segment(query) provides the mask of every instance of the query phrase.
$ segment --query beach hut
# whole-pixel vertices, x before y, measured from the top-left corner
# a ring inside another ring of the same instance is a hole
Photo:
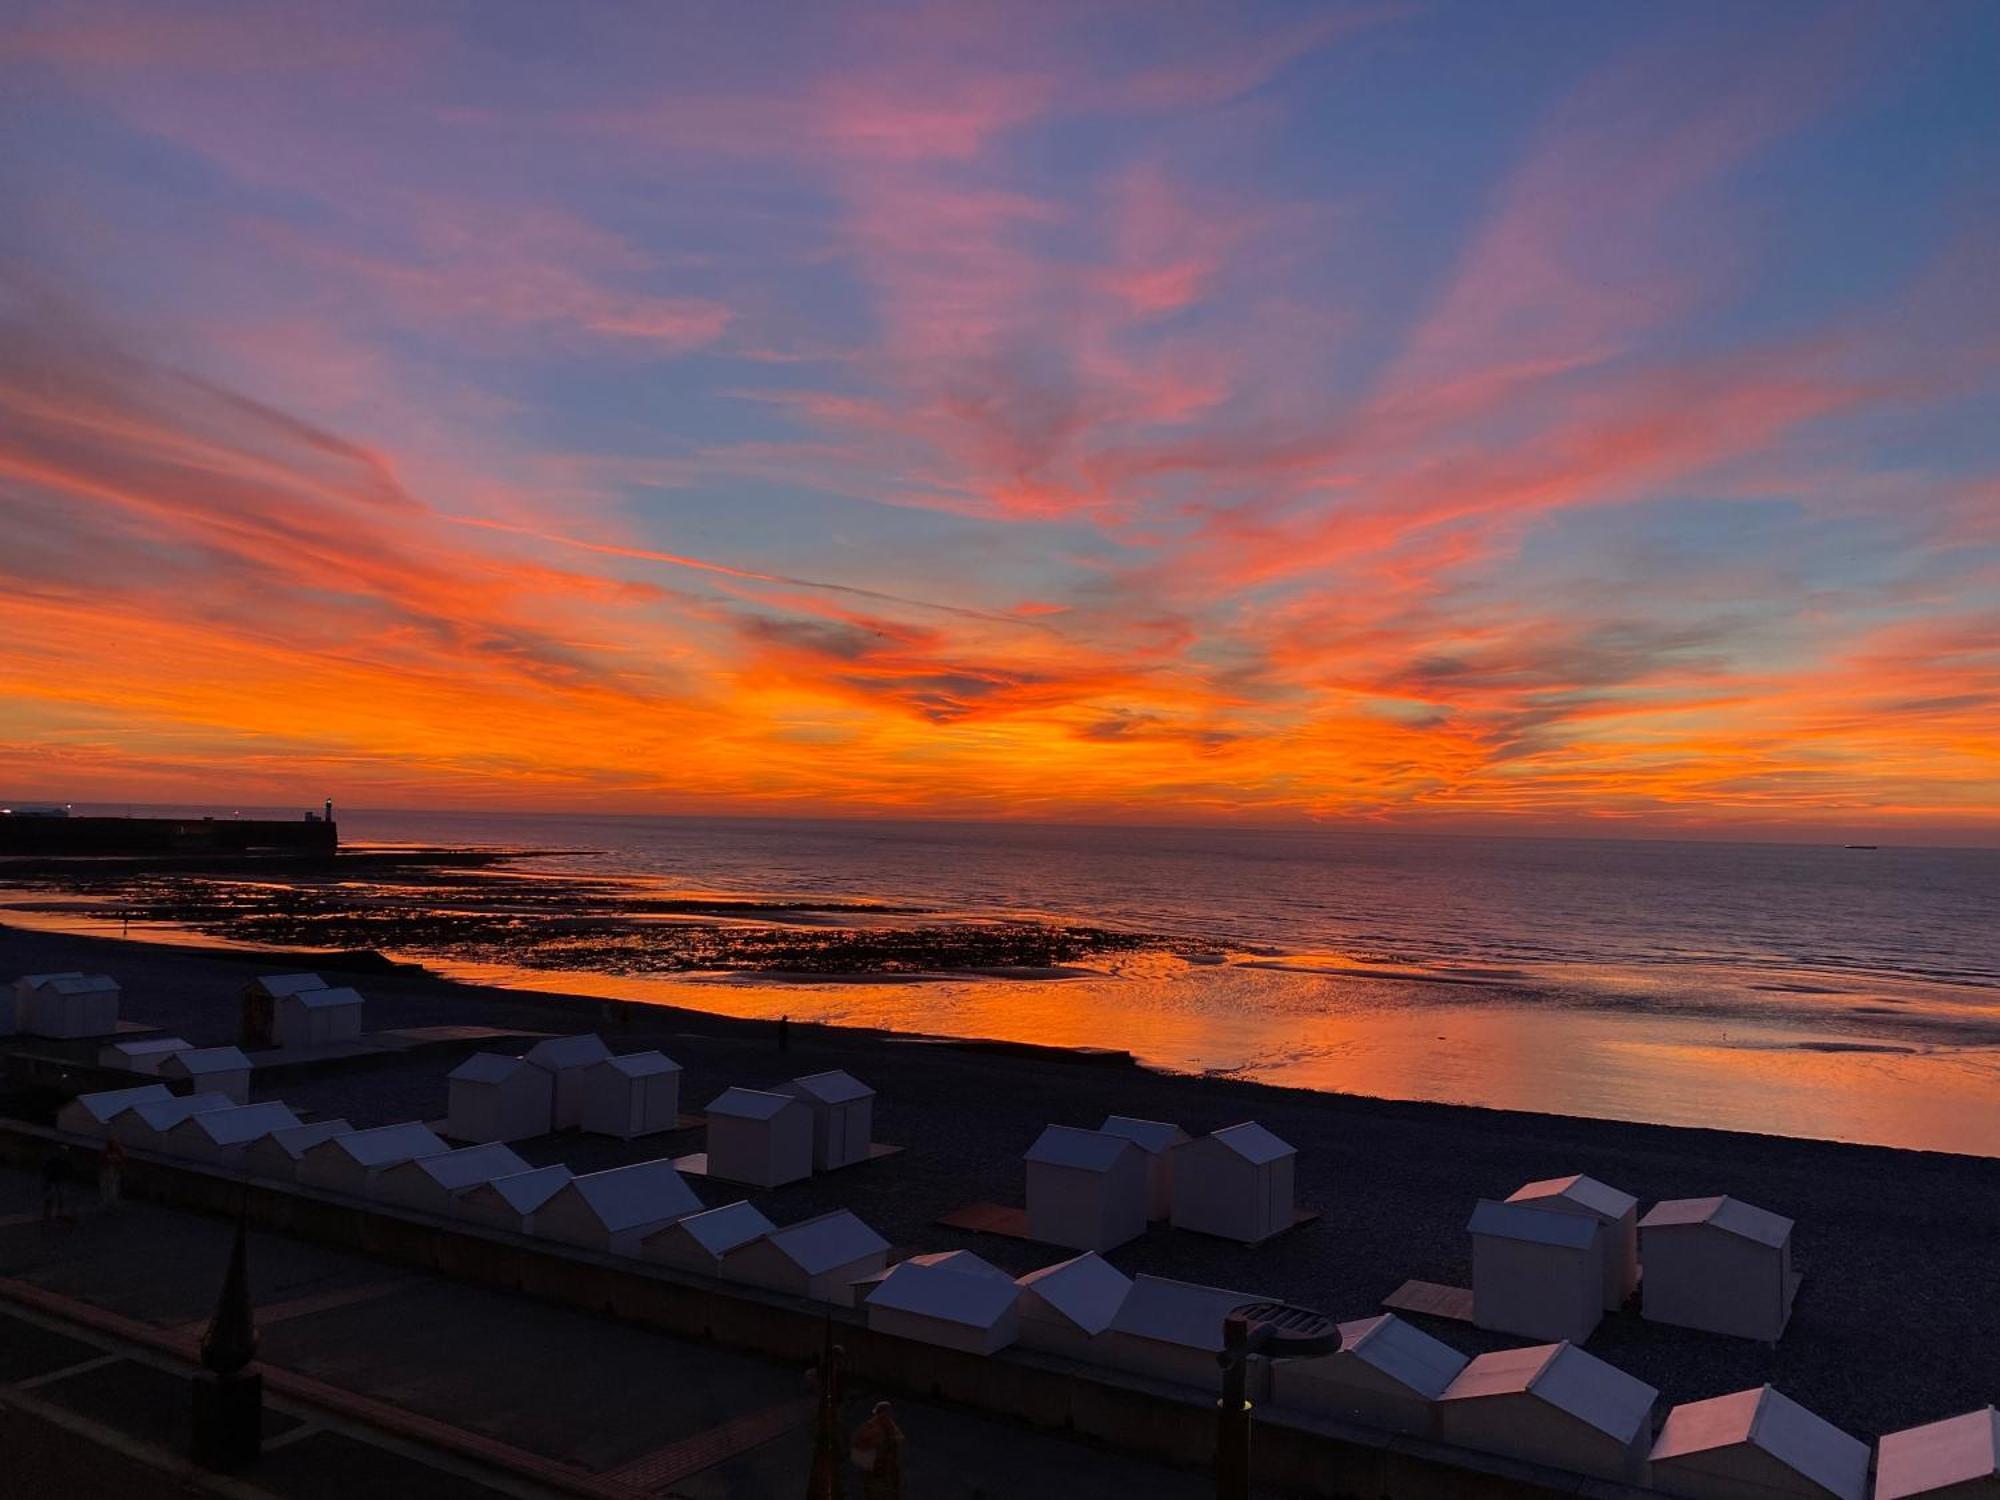
[[[1650,1452],[1651,1488],[1690,1500],[1753,1500],[1781,1496],[1804,1500],[1867,1500],[1870,1448],[1767,1385],[1709,1399],[1681,1404],[1671,1409]]]
[[[138,1104],[166,1100],[174,1097],[164,1084],[156,1084],[85,1094],[74,1098],[59,1109],[56,1122],[58,1128],[69,1133],[100,1139],[108,1138],[117,1119]]]
[[[1878,1443],[1874,1500],[1904,1500],[1921,1495],[1931,1500],[2000,1500],[2000,1412],[1991,1406],[1959,1416],[1886,1435]]]
[[[444,1133],[453,1139],[474,1142],[525,1140],[549,1133],[553,1122],[554,1074],[522,1058],[487,1052],[473,1053],[447,1075],[448,1107]]]
[[[66,972],[25,977],[16,982],[16,1022],[19,1033],[51,1039],[74,1039],[114,1034],[118,1027],[120,987],[107,976]]]
[[[236,1046],[225,1046],[184,1050],[172,1054],[160,1063],[157,1076],[171,1080],[187,1080],[195,1092],[219,1094],[240,1105],[249,1103],[252,1065],[249,1058]]]
[[[724,1253],[719,1264],[723,1278],[810,1300],[852,1307],[855,1283],[885,1269],[889,1243],[850,1211],[838,1210],[771,1231]]]
[[[239,1168],[246,1159],[248,1148],[278,1130],[296,1127],[300,1122],[292,1110],[282,1103],[273,1101],[193,1113],[165,1132],[161,1148],[170,1154],[222,1167]]]
[[[538,1238],[548,1238],[603,1253],[631,1255],[647,1235],[704,1208],[670,1161],[663,1159],[638,1163],[574,1177],[535,1212],[531,1232]]]
[[[812,1111],[813,1167],[820,1172],[868,1161],[873,1137],[872,1125],[875,1091],[840,1069],[795,1079],[778,1090],[801,1100]]]
[[[574,1179],[568,1166],[557,1164],[479,1183],[455,1198],[455,1213],[467,1222],[526,1235],[534,1233],[536,1215],[544,1205]]]
[[[1025,1346],[1077,1358],[1088,1358],[1092,1342],[1109,1329],[1132,1286],[1132,1281],[1094,1252],[1086,1253],[1027,1274],[1017,1279],[1020,1340]]]
[[[1177,1229],[1193,1230],[1248,1244],[1254,1244],[1292,1227],[1295,1221],[1294,1180],[1296,1150],[1260,1125],[1247,1121],[1173,1147],[1171,1224]]]
[[[280,1048],[309,1048],[357,1041],[362,1036],[365,1004],[362,994],[347,986],[299,990],[274,998],[272,1032],[274,1044]]]
[[[1030,1237],[1043,1243],[1087,1250],[1108,1251],[1145,1233],[1147,1200],[1146,1156],[1129,1139],[1090,1130],[1050,1124],[1025,1154],[1027,1211]]]
[[[813,1163],[813,1117],[808,1105],[790,1095],[733,1087],[707,1104],[707,1174],[722,1180],[771,1188],[810,1177]]]
[[[1480,1355],[1472,1359],[1438,1398],[1439,1434],[1446,1443],[1581,1474],[1644,1485],[1657,1390],[1565,1341]]]
[[[1340,1349],[1324,1356],[1274,1362],[1271,1372],[1270,1403],[1277,1407],[1420,1437],[1436,1437],[1438,1400],[1470,1361],[1466,1355],[1390,1313],[1339,1324]]]
[[[455,1215],[459,1195],[483,1183],[533,1170],[530,1165],[503,1143],[487,1142],[403,1161],[378,1174],[372,1185],[372,1194],[381,1203],[444,1217]]]
[[[174,1053],[193,1049],[191,1043],[181,1037],[163,1037],[112,1043],[101,1048],[98,1057],[99,1065],[144,1075],[157,1075],[162,1062]]]
[[[1595,1329],[1604,1311],[1602,1228],[1596,1217],[1480,1199],[1467,1226],[1472,1238],[1474,1321],[1477,1327],[1544,1340],[1586,1340]]]
[[[230,1099],[218,1093],[197,1093],[138,1102],[117,1115],[111,1124],[110,1135],[126,1147],[165,1153],[169,1150],[166,1140],[169,1131],[194,1113],[227,1110],[235,1107]]]
[[[637,1253],[642,1258],[713,1276],[721,1276],[721,1262],[724,1255],[771,1232],[775,1227],[765,1215],[746,1200],[739,1201],[689,1216],[641,1238]]]
[[[342,1117],[280,1129],[250,1143],[243,1154],[242,1168],[251,1175],[282,1181],[295,1180],[299,1161],[306,1151],[326,1140],[352,1132],[353,1126]]]
[[[678,1126],[681,1066],[656,1050],[612,1057],[583,1071],[583,1100],[580,1122],[584,1131],[627,1140],[673,1130]]]
[[[1638,1225],[1643,1266],[1642,1311],[1648,1320],[1775,1343],[1786,1328],[1799,1280],[1791,1261],[1792,1220],[1725,1196],[1664,1201],[1648,1212]]]
[[[299,1156],[295,1179],[303,1185],[360,1197],[371,1196],[373,1184],[378,1175],[407,1160],[446,1153],[448,1145],[421,1123],[407,1122],[336,1135],[310,1146]]]
[[[579,1127],[585,1093],[584,1076],[588,1069],[613,1055],[600,1038],[591,1033],[549,1038],[533,1047],[526,1053],[526,1060],[549,1074],[553,1083],[552,1128],[559,1130]]]
[[[955,1251],[942,1254],[917,1256],[891,1267],[865,1300],[869,1329],[903,1338],[977,1354],[992,1354],[1014,1342],[1019,1335],[1018,1288],[1010,1275],[968,1251]]]
[[[1208,1392],[1220,1390],[1220,1368],[1217,1357],[1222,1348],[1225,1317],[1242,1306],[1270,1299],[1250,1294],[1140,1274],[1124,1298],[1108,1329],[1091,1344],[1088,1359],[1153,1379]],[[1251,1400],[1261,1400],[1268,1383],[1268,1362],[1253,1355],[1247,1368],[1247,1391]]]
[[[240,994],[240,1045],[247,1049],[261,1050],[279,1046],[276,1035],[276,1002],[286,996],[308,991],[320,991],[329,987],[317,973],[295,973],[259,976],[251,981]]]
[[[1120,1136],[1132,1141],[1146,1155],[1148,1184],[1148,1219],[1156,1221],[1165,1220],[1171,1217],[1173,1151],[1191,1138],[1176,1124],[1113,1115],[1108,1117],[1100,1128],[1104,1134]]]
[[[1602,1228],[1600,1247],[1603,1260],[1604,1309],[1616,1312],[1638,1287],[1640,1278],[1637,1233],[1637,1198],[1581,1174],[1527,1183],[1507,1198],[1507,1203],[1594,1218]]]

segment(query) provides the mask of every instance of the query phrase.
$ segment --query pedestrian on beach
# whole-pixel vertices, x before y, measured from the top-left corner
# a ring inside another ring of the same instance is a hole
[[[75,1215],[69,1204],[69,1189],[74,1180],[74,1170],[64,1149],[57,1147],[51,1149],[44,1161],[42,1175],[43,1190],[42,1203],[42,1219],[44,1223],[60,1222],[74,1224]]]
[[[778,1018],[777,1027],[777,1049],[780,1054],[788,1054],[790,1050],[790,1031],[788,1015],[782,1015]]]
[[[122,1171],[126,1158],[126,1153],[121,1143],[114,1138],[106,1142],[99,1165],[99,1185],[101,1206],[108,1208],[114,1207],[122,1200]]]
[[[904,1434],[894,1421],[891,1405],[884,1401],[876,1403],[870,1417],[855,1432],[850,1455],[852,1462],[861,1470],[864,1500],[901,1500],[904,1493],[902,1481]]]

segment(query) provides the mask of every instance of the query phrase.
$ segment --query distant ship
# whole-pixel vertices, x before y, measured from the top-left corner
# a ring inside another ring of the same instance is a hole
[[[1843,846],[1847,849],[1852,850],[1876,850],[1879,846],[1872,844],[1850,844]]]

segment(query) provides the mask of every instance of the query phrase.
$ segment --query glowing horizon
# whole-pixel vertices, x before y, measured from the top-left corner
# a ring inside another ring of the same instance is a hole
[[[1009,6],[950,4],[563,14],[540,8],[16,5],[0,32],[12,149],[0,169],[0,795],[30,801],[278,804],[1155,822],[1324,821],[1443,830],[2000,838],[2000,234],[2000,105],[1989,83],[2000,18],[1986,6],[1614,9],[1526,5]]]

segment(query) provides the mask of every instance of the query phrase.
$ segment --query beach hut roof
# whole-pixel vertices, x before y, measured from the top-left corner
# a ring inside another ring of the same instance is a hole
[[[300,1124],[296,1114],[281,1102],[272,1101],[219,1110],[200,1112],[190,1117],[199,1131],[217,1146],[239,1145]]]
[[[1107,1117],[1100,1129],[1101,1133],[1124,1137],[1150,1154],[1157,1155],[1189,1139],[1187,1133],[1177,1124],[1112,1115]]]
[[[794,1096],[768,1092],[733,1086],[708,1104],[707,1114],[767,1121],[787,1109],[799,1107],[799,1102]]]
[[[1782,1246],[1788,1239],[1794,1226],[1792,1220],[1726,1196],[1670,1200],[1659,1203],[1640,1221],[1640,1227],[1651,1228],[1707,1224],[1743,1238],[1772,1247]]]
[[[405,1122],[347,1133],[333,1138],[338,1148],[360,1165],[367,1167],[387,1165],[414,1158],[442,1154],[449,1148],[428,1127],[418,1122]]]
[[[792,1080],[794,1085],[809,1094],[818,1102],[830,1104],[843,1103],[873,1097],[876,1091],[843,1070],[832,1070]]]
[[[365,1004],[364,997],[352,987],[331,987],[295,992],[292,996],[297,1002],[308,1009],[326,1009]]]
[[[414,1159],[415,1167],[447,1191],[474,1186],[479,1183],[530,1171],[530,1165],[503,1143],[491,1142],[462,1147],[436,1155]]]
[[[1535,1181],[1524,1185],[1508,1198],[1506,1202],[1529,1204],[1550,1199],[1561,1199],[1609,1220],[1617,1220],[1637,1208],[1636,1198],[1586,1175],[1574,1174],[1569,1176]]]
[[[226,1045],[217,1047],[187,1050],[176,1053],[164,1066],[194,1076],[222,1072],[241,1071],[251,1068],[250,1059],[235,1045]]]
[[[1469,1362],[1466,1355],[1392,1314],[1339,1324],[1342,1353],[1349,1354],[1405,1388],[1430,1400],[1437,1400]]]
[[[1024,1275],[1018,1281],[1017,1286],[1035,1291],[1043,1300],[1084,1332],[1095,1335],[1110,1327],[1134,1283],[1095,1252],[1087,1253]]]
[[[1746,1444],[1755,1447],[1835,1495],[1857,1493],[1870,1461],[1868,1447],[1771,1387],[1767,1385],[1673,1407],[1668,1414],[1650,1456],[1655,1461]]]
[[[272,999],[312,991],[319,991],[327,988],[324,980],[316,973],[295,973],[291,974],[258,976],[252,983],[253,988],[260,989]]]
[[[1261,1165],[1295,1155],[1295,1149],[1264,1127],[1254,1121],[1241,1123],[1213,1132],[1212,1138],[1253,1164]]]
[[[869,1304],[974,1327],[989,1328],[1002,1319],[1014,1305],[1019,1293],[1011,1278],[968,1252],[955,1252],[949,1257],[922,1257],[901,1263],[890,1270],[867,1300]],[[987,1275],[964,1265],[965,1259],[976,1261]]]
[[[680,1065],[657,1050],[610,1057],[602,1066],[607,1066],[629,1078],[639,1078],[683,1071]]]
[[[1955,1485],[1971,1483],[2000,1474],[2000,1412],[1990,1406],[1962,1415],[1883,1436],[1878,1443],[1876,1500],[1898,1500]]]
[[[1133,1283],[1110,1324],[1113,1331],[1199,1350],[1221,1351],[1223,1338],[1223,1322],[1229,1313],[1248,1304],[1268,1300],[1254,1295],[1141,1274]]]
[[[93,993],[105,990],[119,990],[118,984],[106,974],[77,974],[56,975],[41,987],[51,989],[60,994],[72,994]]]
[[[665,1218],[680,1218],[701,1211],[703,1206],[669,1160],[661,1159],[614,1168],[575,1177],[571,1184],[608,1231],[616,1233]]]
[[[164,1084],[154,1084],[124,1089],[97,1092],[78,1096],[75,1102],[99,1124],[104,1124],[125,1111],[143,1103],[169,1099],[174,1097]]]
[[[1588,1249],[1599,1232],[1596,1222],[1591,1218],[1509,1202],[1504,1203],[1481,1199],[1466,1226],[1470,1233],[1571,1249]]]
[[[195,1114],[240,1107],[223,1094],[212,1092],[200,1092],[188,1095],[149,1099],[132,1105],[132,1111],[153,1131],[164,1131]]]
[[[590,1065],[608,1059],[611,1055],[605,1043],[594,1033],[549,1038],[537,1044],[526,1053],[526,1061],[551,1071],[557,1071]]]
[[[971,1251],[956,1249],[944,1252],[931,1252],[913,1256],[898,1264],[931,1268],[1003,1282],[1011,1288],[1015,1285],[1013,1278],[1004,1271]]]
[[[1626,1442],[1649,1422],[1658,1391],[1566,1341],[1480,1355],[1469,1362],[1438,1399],[1444,1402],[1528,1393],[1619,1441]]]
[[[534,1212],[574,1180],[569,1168],[560,1163],[492,1179],[480,1185],[476,1190],[490,1189],[499,1195],[513,1211],[526,1215]]]
[[[16,988],[34,990],[64,980],[77,980],[86,977],[79,971],[62,971],[21,976],[16,982]]]
[[[530,1065],[525,1058],[490,1052],[477,1052],[468,1057],[447,1075],[450,1080],[483,1083],[500,1083],[511,1077],[522,1068]]]
[[[775,1227],[763,1213],[745,1199],[733,1203],[692,1215],[679,1221],[675,1227],[685,1232],[712,1255],[720,1256],[730,1250],[769,1234]]]
[[[889,1250],[888,1242],[849,1210],[836,1210],[771,1232],[768,1237],[771,1244],[809,1275],[818,1275],[871,1254]]]
[[[192,1050],[192,1044],[185,1039],[175,1036],[111,1043],[107,1049],[129,1058],[188,1050]]]
[[[352,1133],[353,1127],[344,1117],[285,1127],[271,1132],[269,1139],[295,1161],[307,1150],[327,1139]]]
[[[1025,1155],[1025,1161],[1099,1172],[1110,1171],[1126,1153],[1136,1149],[1128,1139],[1095,1131],[1059,1125],[1048,1125]]]

